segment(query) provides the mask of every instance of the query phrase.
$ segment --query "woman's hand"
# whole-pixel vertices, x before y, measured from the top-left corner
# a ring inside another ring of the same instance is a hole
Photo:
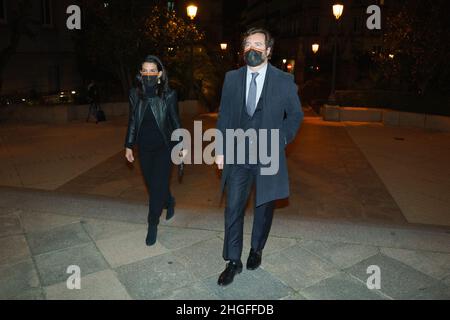
[[[129,148],[126,148],[125,155],[126,159],[131,163],[134,162],[133,150]]]

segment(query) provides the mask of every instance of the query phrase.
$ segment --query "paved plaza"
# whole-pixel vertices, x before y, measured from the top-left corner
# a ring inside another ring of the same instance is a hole
[[[0,299],[450,299],[450,166],[450,134],[416,129],[385,127],[379,124],[325,122],[309,109],[304,109],[306,116],[296,141],[287,148],[290,174],[291,198],[278,202],[271,234],[264,252],[261,268],[255,271],[244,270],[230,286],[223,288],[216,285],[218,276],[225,266],[222,256],[224,199],[219,193],[219,174],[214,166],[200,165],[187,166],[183,181],[179,184],[174,173],[171,188],[177,200],[176,215],[170,222],[163,221],[155,247],[145,247],[147,193],[137,160],[133,165],[127,164],[122,151],[127,119],[118,118],[99,124],[76,122],[66,125],[1,124],[0,132]],[[70,276],[66,269],[72,265],[79,266],[81,271],[81,290],[68,290],[66,281]],[[381,289],[368,290],[369,266],[379,266],[381,273]],[[248,253],[253,216],[250,204],[245,217],[244,263]],[[216,114],[203,114],[194,119],[203,121],[204,130],[215,125]],[[185,126],[190,127],[193,119],[184,119]]]

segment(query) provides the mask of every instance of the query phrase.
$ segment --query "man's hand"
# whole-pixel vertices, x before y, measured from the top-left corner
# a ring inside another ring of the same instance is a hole
[[[134,162],[133,150],[129,148],[126,148],[125,155],[126,159],[131,163]]]
[[[215,162],[217,165],[219,170],[222,170],[224,166],[224,155],[217,155],[215,158]]]

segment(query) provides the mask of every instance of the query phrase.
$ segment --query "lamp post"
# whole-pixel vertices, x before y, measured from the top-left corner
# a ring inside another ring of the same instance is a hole
[[[317,61],[317,53],[319,50],[319,46],[320,48],[319,44],[315,43],[313,44],[312,45],[312,49],[314,56],[314,69],[316,69]]]
[[[190,18],[191,22],[192,35],[191,36],[190,57],[190,73],[189,96],[190,100],[195,98],[194,89],[194,38],[193,40],[194,34],[194,20],[197,14],[198,7],[194,5],[190,5],[186,8],[187,12],[187,16]]]
[[[334,45],[333,62],[331,90],[328,102],[331,105],[335,105],[336,103],[335,89],[336,81],[336,71],[337,49],[337,36],[338,22],[340,17],[342,16],[344,7],[342,4],[337,4],[333,5],[333,14],[335,17],[336,21],[336,25],[334,35]]]
[[[222,55],[221,56],[223,60],[224,58],[224,56],[226,52],[228,45],[227,43],[220,43],[220,46],[222,51]]]

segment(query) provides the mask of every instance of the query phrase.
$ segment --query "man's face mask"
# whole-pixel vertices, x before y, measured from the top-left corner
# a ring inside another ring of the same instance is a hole
[[[265,60],[264,51],[262,50],[251,47],[244,52],[244,58],[248,66],[255,67],[262,64]]]
[[[158,77],[159,73],[157,72],[149,72],[147,73],[143,73],[142,76],[142,80],[145,87],[152,87],[156,86],[158,81]]]

